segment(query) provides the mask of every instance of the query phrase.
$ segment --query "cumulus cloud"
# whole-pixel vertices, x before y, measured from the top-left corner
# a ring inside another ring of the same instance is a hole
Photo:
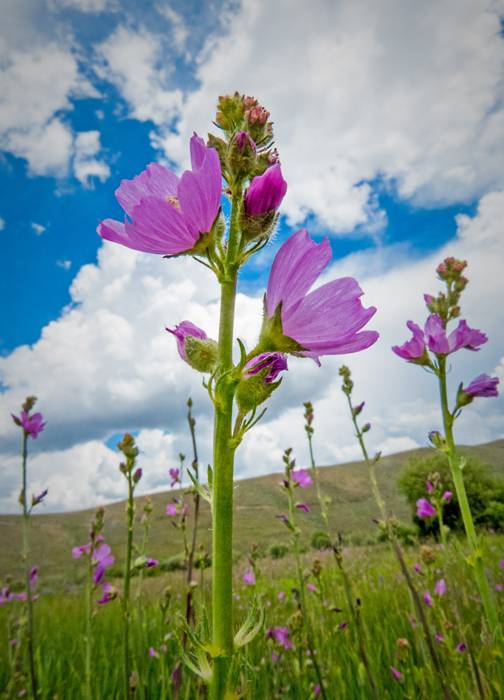
[[[4,229],[5,225],[5,220],[0,217],[0,231]]]
[[[85,13],[99,13],[105,11],[116,11],[120,8],[117,0],[48,0],[48,6],[52,11],[56,11],[69,8],[78,10]]]
[[[35,458],[65,464],[67,479],[73,474],[79,483],[79,508],[116,496],[116,457],[101,444],[113,434],[127,430],[142,430],[146,453],[152,454],[144,484],[151,489],[161,488],[174,454],[191,452],[185,407],[188,396],[194,399],[201,463],[211,463],[212,409],[199,375],[180,360],[172,337],[163,329],[188,318],[212,337],[217,337],[219,290],[212,273],[189,259],[165,260],[104,242],[96,265],[82,266],[71,287],[72,303],[58,320],[48,324],[37,344],[17,348],[9,357],[0,357],[0,378],[7,389],[0,396],[0,430],[3,448],[2,461],[9,467],[18,463],[20,433],[9,417],[29,394],[36,394],[47,425],[43,434],[30,445]],[[427,431],[441,427],[436,379],[392,354],[390,347],[410,337],[405,323],[408,318],[422,324],[428,313],[423,302],[423,292],[437,293],[442,286],[433,273],[440,259],[448,254],[468,259],[469,285],[463,296],[463,315],[471,326],[487,332],[490,340],[479,352],[461,351],[453,356],[448,388],[453,398],[460,380],[467,384],[480,373],[502,372],[502,349],[504,337],[498,304],[488,302],[504,296],[504,243],[499,229],[504,213],[504,192],[494,192],[482,198],[476,216],[458,218],[458,237],[443,249],[419,261],[402,260],[396,267],[382,267],[379,252],[362,252],[333,263],[320,282],[341,276],[356,275],[365,291],[364,304],[379,308],[369,327],[380,331],[380,341],[367,351],[349,356],[324,357],[320,369],[311,361],[292,357],[281,388],[272,396],[265,419],[245,437],[236,458],[236,476],[241,478],[280,470],[282,450],[292,446],[300,466],[309,464],[303,421],[303,401],[312,400],[315,408],[315,454],[319,465],[360,459],[338,373],[341,364],[350,365],[355,382],[354,402],[367,401],[361,419],[373,425],[366,438],[370,451],[394,452],[427,444]],[[457,421],[456,436],[460,443],[477,444],[504,436],[502,399],[476,399]],[[260,327],[262,298],[238,293],[236,334],[251,349]],[[5,509],[15,502],[15,478],[5,481]],[[71,507],[57,496],[46,499],[48,508]]]
[[[33,222],[32,221],[31,226],[32,228],[35,232],[37,236],[40,236],[46,229],[46,227],[40,224]]]
[[[75,176],[86,188],[92,186],[92,178],[96,177],[103,183],[110,175],[110,167],[102,160],[94,158],[101,151],[100,136],[100,131],[96,131],[81,132],[75,135],[75,154],[73,164],[73,168]]]

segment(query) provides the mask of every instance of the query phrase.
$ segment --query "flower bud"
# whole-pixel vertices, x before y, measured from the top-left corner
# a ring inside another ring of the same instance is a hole
[[[280,385],[281,381],[274,381],[280,372],[288,369],[285,355],[281,353],[262,353],[245,364],[243,376],[237,387],[235,397],[240,413],[245,414],[252,410],[267,400],[276,388]]]
[[[203,372],[212,372],[215,368],[218,356],[218,346],[216,341],[209,339],[204,331],[188,321],[183,321],[173,330],[166,328],[166,330],[175,336],[177,340],[177,346],[180,357],[192,367],[198,371]]]
[[[433,431],[428,434],[429,439],[432,444],[437,450],[445,452],[448,451],[447,442],[445,438],[441,435],[439,431]]]
[[[362,433],[366,433],[367,432],[371,429],[371,425],[370,423],[366,423],[363,427],[361,431]]]
[[[134,472],[132,479],[134,484],[138,483],[142,475],[142,470],[143,469],[139,468]]]

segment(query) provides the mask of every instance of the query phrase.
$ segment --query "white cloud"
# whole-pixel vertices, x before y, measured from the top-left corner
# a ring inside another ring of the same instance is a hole
[[[66,270],[69,270],[71,266],[71,261],[62,261],[58,260],[56,263],[56,265]]]
[[[40,224],[33,222],[32,221],[31,226],[32,228],[35,232],[37,236],[40,236],[46,229],[46,227]]]
[[[75,154],[73,164],[73,168],[75,176],[84,187],[92,187],[92,178],[97,177],[103,183],[110,175],[110,167],[102,160],[98,160],[94,156],[100,152],[101,148],[99,131],[77,132],[75,139]]]
[[[0,231],[4,229],[5,225],[5,221],[4,219],[0,217]]]
[[[119,3],[115,0],[48,0],[48,6],[53,11],[69,8],[78,10],[85,13],[99,13],[105,11],[117,11],[119,8]]]
[[[142,430],[143,449],[151,456],[145,471],[145,488],[164,488],[167,465],[180,452],[191,455],[185,405],[189,395],[193,397],[201,464],[211,463],[212,407],[198,375],[180,360],[173,340],[163,329],[187,318],[217,337],[219,288],[211,273],[190,259],[164,260],[105,242],[99,253],[98,264],[82,266],[71,286],[72,303],[58,320],[47,325],[36,345],[19,347],[9,357],[0,357],[0,377],[7,390],[0,394],[0,432],[6,469],[19,449],[20,432],[9,417],[32,392],[40,398],[37,405],[48,425],[38,440],[30,443],[34,459],[55,460],[54,465],[64,463],[68,482],[80,485],[71,507],[82,507],[116,496],[115,476],[116,460],[100,442],[123,430]],[[416,262],[400,259],[396,267],[381,264],[388,251],[363,252],[335,262],[321,281],[344,275],[356,275],[365,291],[364,304],[379,307],[369,326],[382,335],[376,346],[355,355],[323,358],[321,369],[311,361],[291,357],[281,388],[272,396],[265,419],[245,437],[236,457],[237,478],[280,470],[283,450],[291,446],[300,466],[307,466],[309,457],[303,423],[303,401],[311,400],[315,407],[315,456],[320,465],[361,459],[337,370],[343,363],[350,366],[355,381],[354,402],[367,401],[361,419],[373,425],[366,437],[370,452],[403,450],[427,444],[427,431],[441,428],[436,379],[395,356],[389,348],[410,338],[405,323],[409,318],[421,324],[427,316],[422,293],[437,293],[441,286],[434,273],[440,258],[449,254],[468,259],[469,284],[462,300],[463,315],[471,326],[487,332],[490,341],[477,353],[462,351],[453,356],[448,388],[453,398],[460,380],[467,385],[474,377],[495,367],[501,375],[504,336],[499,305],[488,301],[504,297],[504,241],[499,230],[504,212],[504,192],[484,196],[475,217],[459,217],[459,236],[441,251]],[[476,399],[456,422],[456,440],[469,445],[504,437],[503,399]],[[261,324],[261,299],[238,294],[236,335],[251,349]],[[33,490],[52,484],[47,508],[65,508],[65,502],[51,493],[63,493],[67,480],[60,489],[48,466]],[[5,509],[15,502],[15,478],[5,481]],[[106,475],[97,479],[97,468]]]
[[[172,161],[187,164],[187,142],[193,130],[205,133],[209,124],[209,110],[218,95],[236,90],[256,95],[270,111],[276,123],[276,140],[289,188],[283,208],[292,224],[301,222],[308,212],[314,212],[323,224],[336,232],[351,232],[356,225],[369,225],[380,230],[380,214],[366,182],[379,177],[396,185],[401,196],[423,207],[477,199],[490,189],[500,189],[504,184],[501,165],[504,155],[502,135],[504,118],[502,77],[504,46],[497,7],[489,0],[473,4],[472,0],[430,0],[419,5],[392,0],[377,4],[371,1],[357,4],[347,0],[331,3],[281,2],[272,4],[262,0],[244,0],[239,9],[221,13],[225,35],[210,37],[197,62],[198,89],[186,95],[176,133],[159,128],[153,142]],[[123,84],[123,93],[144,120],[151,114],[158,125],[156,100],[151,92],[146,103],[130,76]],[[130,66],[136,51],[142,66],[149,65],[148,84],[154,86],[153,61],[142,59],[142,52],[134,47],[126,63]]]

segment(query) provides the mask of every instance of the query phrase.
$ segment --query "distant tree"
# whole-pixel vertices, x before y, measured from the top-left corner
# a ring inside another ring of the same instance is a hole
[[[399,476],[397,483],[399,491],[405,495],[412,508],[412,518],[421,536],[439,536],[439,526],[437,518],[417,518],[416,513],[416,504],[417,500],[428,496],[426,482],[430,473],[438,472],[445,490],[453,492],[452,499],[443,507],[443,522],[452,530],[464,530],[456,493],[447,458],[443,453],[434,452],[426,458],[411,458]],[[465,455],[466,462],[463,468],[463,475],[469,502],[475,523],[496,529],[504,529],[504,479],[492,474],[492,467],[473,456]]]
[[[332,544],[329,536],[326,532],[321,531],[313,533],[311,540],[311,545],[313,549],[318,550],[324,550],[332,548]]]

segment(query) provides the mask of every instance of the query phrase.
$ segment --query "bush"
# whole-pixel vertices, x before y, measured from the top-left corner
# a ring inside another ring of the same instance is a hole
[[[205,569],[211,567],[212,561],[211,555],[207,552],[206,552],[204,557],[201,558],[195,554],[194,565],[195,569],[199,569],[203,566]]]
[[[396,531],[398,539],[401,541],[404,546],[409,546],[414,545],[418,534],[418,532],[416,528],[406,525],[400,523],[397,527]],[[381,531],[377,539],[381,542],[385,542],[389,540],[388,532],[384,531]]]
[[[405,495],[413,510],[412,519],[422,537],[439,535],[439,526],[437,518],[417,518],[416,513],[416,501],[428,495],[426,483],[429,473],[438,472],[444,489],[453,493],[452,498],[443,507],[443,522],[452,530],[463,531],[463,523],[447,456],[436,452],[425,458],[411,458],[397,480],[399,491]],[[504,482],[502,478],[491,474],[491,467],[475,457],[467,456],[463,472],[464,482],[473,518],[476,524],[502,529],[504,528],[504,509],[499,508],[504,502]]]
[[[273,559],[280,559],[284,557],[288,552],[289,548],[286,544],[282,543],[275,543],[269,546],[269,556]]]
[[[186,570],[186,563],[184,559],[184,553],[170,557],[159,564],[160,571],[167,572],[171,572],[183,570]]]
[[[311,539],[311,547],[316,550],[324,550],[332,548],[332,544],[330,538],[326,532],[315,532]]]

